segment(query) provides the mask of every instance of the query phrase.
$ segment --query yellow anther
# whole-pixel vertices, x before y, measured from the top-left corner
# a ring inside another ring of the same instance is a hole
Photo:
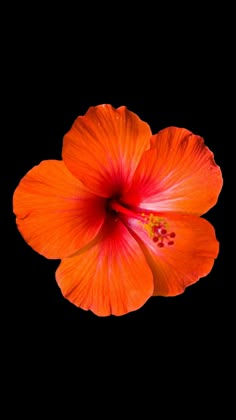
[[[167,228],[167,224],[164,218],[156,216],[151,213],[143,225],[144,229],[147,231],[148,235],[152,238],[157,235],[156,231],[159,227],[166,228]]]

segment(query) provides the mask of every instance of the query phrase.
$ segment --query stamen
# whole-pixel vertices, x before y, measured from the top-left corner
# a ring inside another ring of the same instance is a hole
[[[133,218],[139,220],[139,222],[143,227],[146,231],[148,235],[158,247],[162,248],[167,245],[168,246],[173,246],[175,241],[172,239],[176,237],[176,233],[172,231],[170,233],[169,230],[168,224],[165,219],[165,218],[157,216],[152,213],[147,214],[143,212],[144,213],[135,212],[126,207],[114,199],[109,202],[109,208],[114,211],[118,214]]]
[[[176,237],[176,233],[172,231],[168,232],[169,231],[168,226],[168,224],[164,218],[154,215],[151,212],[148,216],[144,213],[142,213],[142,215],[144,219],[142,223],[144,228],[148,234],[152,239],[154,243],[156,243],[158,247],[162,248],[167,245],[168,246],[173,246],[175,242],[171,239]]]

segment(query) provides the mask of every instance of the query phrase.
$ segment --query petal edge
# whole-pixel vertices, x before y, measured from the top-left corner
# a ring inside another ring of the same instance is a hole
[[[100,229],[105,217],[104,200],[88,192],[84,187],[67,169],[62,161],[51,160],[44,161],[30,170],[22,179],[16,189],[13,196],[13,210],[16,216],[17,227],[27,243],[36,251],[48,258],[62,258],[72,254],[92,240]]]

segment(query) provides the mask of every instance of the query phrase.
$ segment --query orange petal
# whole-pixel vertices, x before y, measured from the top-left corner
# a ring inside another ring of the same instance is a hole
[[[151,271],[139,246],[121,222],[110,223],[106,230],[110,231],[100,241],[80,252],[75,256],[69,258],[63,259],[56,273],[56,278],[63,295],[74,304],[86,310],[90,310],[100,316],[106,316],[111,314],[118,315],[122,315],[140,308],[153,293],[153,279]]]
[[[123,106],[117,109],[109,105],[99,105],[101,106],[91,107],[83,117],[78,117],[69,132],[64,136],[63,151],[63,160],[70,171],[79,179],[83,182],[90,191],[105,197],[109,197],[120,193],[129,187],[134,172],[144,151],[150,147],[151,130],[147,124],[139,119],[137,115],[129,111]]]
[[[165,240],[162,249],[151,239],[141,223],[134,220],[129,220],[129,226],[135,232],[135,236],[144,252],[148,263],[152,270],[154,278],[154,295],[171,296],[177,295],[183,292],[186,287],[194,283],[206,275],[211,271],[214,261],[218,254],[219,246],[213,226],[206,220],[197,216],[187,215],[181,215],[170,213],[162,213],[160,216],[164,218],[167,223],[167,231],[175,233],[174,244],[169,246]]]
[[[187,130],[173,127],[162,130],[151,138],[152,146],[150,150],[145,152],[135,173],[131,189],[123,199],[127,204],[138,205],[146,209],[158,211],[167,211],[184,212],[199,215],[203,214],[216,203],[219,194],[222,187],[222,177],[220,169],[214,162],[213,153],[205,146],[202,138],[193,134]]]
[[[104,204],[104,199],[96,196],[87,191],[84,187],[67,169],[62,161],[51,160],[42,162],[27,173],[18,186],[15,191],[13,199],[13,206],[18,228],[24,238],[29,245],[38,252],[48,258],[62,258],[72,254],[92,240],[100,228],[104,220],[105,215]]]

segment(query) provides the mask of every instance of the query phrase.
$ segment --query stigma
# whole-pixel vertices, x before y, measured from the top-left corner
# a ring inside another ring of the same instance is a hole
[[[173,231],[169,230],[169,228],[168,224],[165,219],[166,218],[160,217],[151,213],[148,215],[144,213],[142,213],[143,221],[141,222],[148,235],[158,247],[162,248],[165,246],[173,246],[174,244],[174,238],[176,237],[176,233]]]

